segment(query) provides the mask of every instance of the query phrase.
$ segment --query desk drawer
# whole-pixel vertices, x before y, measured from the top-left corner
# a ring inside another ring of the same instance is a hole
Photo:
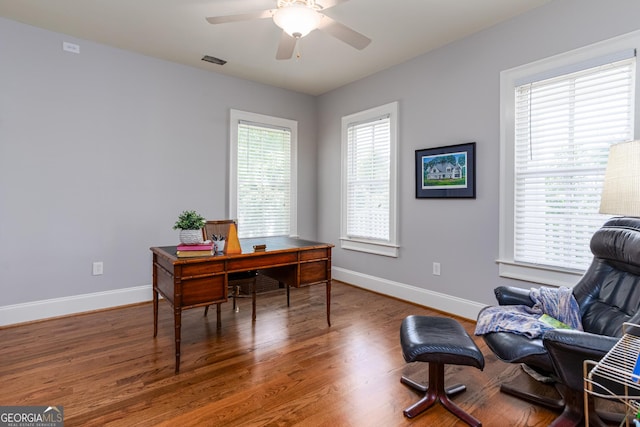
[[[228,271],[243,271],[266,268],[276,267],[285,265],[296,264],[297,262],[297,253],[293,252],[285,252],[287,253],[257,254],[240,258],[233,258],[229,259],[227,265]]]
[[[322,282],[327,281],[328,277],[328,261],[316,261],[314,262],[300,263],[300,285],[302,286]]]
[[[208,277],[182,280],[182,306],[188,306],[210,302],[223,302],[227,301],[227,288],[224,275],[217,275]]]
[[[317,249],[301,251],[300,256],[300,261],[305,261],[319,259],[325,259],[329,258],[330,250],[329,248],[321,248]]]
[[[180,277],[191,277],[198,276],[215,273],[219,273],[224,271],[224,260],[209,260],[204,262],[188,263],[182,264],[180,268],[181,268]]]

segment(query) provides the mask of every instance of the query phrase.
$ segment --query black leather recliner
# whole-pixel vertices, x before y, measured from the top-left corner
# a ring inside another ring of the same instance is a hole
[[[556,329],[545,333],[541,338],[531,339],[524,336],[506,332],[497,332],[483,335],[484,340],[499,359],[509,363],[522,363],[543,374],[547,374],[556,379],[556,387],[563,399],[559,404],[564,409],[562,415],[554,421],[553,426],[569,426],[580,425],[584,419],[583,396],[583,360],[599,361],[623,335],[623,323],[640,323],[640,218],[622,217],[610,219],[592,237],[590,246],[594,257],[591,265],[573,289],[573,294],[579,305],[584,332],[574,330]],[[495,295],[500,305],[522,304],[532,306],[529,290],[506,286],[495,288]],[[552,406],[549,401],[539,400],[535,396],[502,386],[501,391],[535,402]],[[604,421],[591,411],[594,405],[589,405],[590,411],[589,418],[591,425],[604,425]]]

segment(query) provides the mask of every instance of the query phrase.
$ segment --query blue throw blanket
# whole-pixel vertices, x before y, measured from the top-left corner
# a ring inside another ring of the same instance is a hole
[[[582,330],[580,314],[578,305],[570,289],[566,287],[554,288],[531,288],[530,297],[534,303],[533,307],[522,305],[492,306],[483,309],[479,314],[475,332],[476,336],[494,332],[509,332],[526,336],[530,338],[540,337],[546,331],[554,328],[548,324],[537,319],[546,314],[568,325],[574,329]]]

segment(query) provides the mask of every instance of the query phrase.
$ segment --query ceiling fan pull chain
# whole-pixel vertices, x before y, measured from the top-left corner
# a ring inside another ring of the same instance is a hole
[[[302,49],[303,41],[302,39],[298,39],[296,45],[295,55],[296,61],[299,61],[301,59],[302,55]]]

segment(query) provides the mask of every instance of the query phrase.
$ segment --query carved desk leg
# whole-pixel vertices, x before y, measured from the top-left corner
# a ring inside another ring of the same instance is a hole
[[[154,286],[153,295],[153,301],[154,321],[154,329],[153,338],[157,337],[158,314],[158,304],[159,300],[157,291]]]
[[[327,322],[328,326],[331,326],[330,314],[331,298],[331,280],[328,280],[326,284],[326,298]]]
[[[181,333],[181,309],[177,307],[174,307],[174,316],[175,338],[175,371],[176,375],[179,371],[180,363],[180,355]]]

